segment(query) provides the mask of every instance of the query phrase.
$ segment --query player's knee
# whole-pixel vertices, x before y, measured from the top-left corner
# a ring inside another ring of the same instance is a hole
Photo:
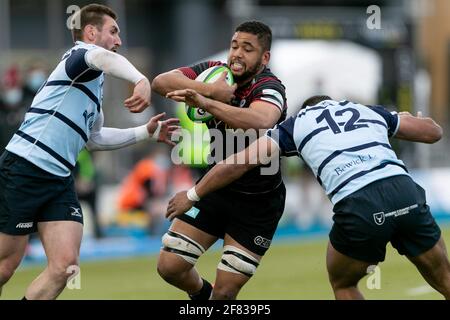
[[[198,259],[205,251],[202,245],[201,245],[189,237],[179,233],[169,230],[162,238],[163,250],[167,252],[172,253],[180,257],[190,264],[195,265]]]
[[[0,263],[0,285],[2,285],[8,281],[13,275],[17,267],[11,263]]]
[[[224,249],[221,261],[218,266],[218,269],[229,272],[239,274],[250,277],[255,273],[259,263],[257,259],[245,251],[233,246],[227,245]]]
[[[172,280],[176,279],[182,271],[183,271],[175,261],[172,264],[171,260],[173,259],[161,259],[161,257],[158,261],[157,267],[157,271],[160,276],[165,280],[169,282]]]
[[[329,273],[329,281],[334,291],[341,289],[343,289],[353,287],[357,287],[358,283],[360,279],[359,277],[350,276],[341,274],[339,275]]]
[[[74,271],[74,269],[79,268],[78,256],[75,254],[67,254],[51,260],[48,265],[49,270],[53,277],[63,280],[67,279]]]

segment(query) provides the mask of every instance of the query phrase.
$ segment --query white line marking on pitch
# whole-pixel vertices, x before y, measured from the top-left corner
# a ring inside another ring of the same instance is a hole
[[[412,288],[408,290],[407,289],[407,294],[411,296],[415,296],[422,295],[434,292],[436,291],[430,286],[428,285],[424,285],[418,287]]]

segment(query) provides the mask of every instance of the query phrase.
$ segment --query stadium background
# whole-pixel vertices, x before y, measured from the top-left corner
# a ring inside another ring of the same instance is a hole
[[[383,104],[394,110],[415,112],[420,111],[435,118],[444,128],[444,138],[433,146],[394,142],[394,146],[411,170],[413,175],[425,188],[433,213],[443,228],[449,243],[450,199],[449,142],[450,2],[446,0],[382,0],[376,1],[354,0],[214,0],[207,1],[143,0],[96,1],[109,5],[118,13],[123,46],[120,51],[151,79],[158,73],[197,61],[211,58],[224,59],[234,27],[241,21],[255,19],[264,21],[272,27],[274,38],[271,67],[286,85],[290,115],[294,113],[303,99],[314,93],[325,92],[337,99],[347,99],[369,104]],[[93,166],[86,175],[95,176],[98,205],[98,219],[102,233],[102,238],[95,237],[91,208],[84,205],[86,226],[81,255],[81,290],[66,290],[61,299],[185,299],[184,295],[167,285],[155,273],[155,255],[159,249],[159,237],[168,224],[161,218],[166,202],[174,192],[188,185],[202,170],[188,167],[190,175],[171,166],[169,150],[146,143],[131,148],[93,155]],[[331,299],[332,294],[326,279],[325,260],[326,237],[331,223],[331,206],[315,180],[297,159],[288,159],[283,164],[288,193],[287,205],[272,248],[264,259],[256,276],[242,292],[239,298],[258,299]],[[0,145],[2,149],[18,126],[30,102],[39,75],[51,71],[61,56],[71,45],[71,36],[66,24],[73,10],[93,1],[57,0],[0,0]],[[369,290],[363,280],[361,284],[370,299],[432,299],[440,296],[428,287],[406,260],[390,251],[386,262],[381,265],[381,288]],[[118,207],[117,200],[124,187],[124,181],[137,162],[150,157],[165,177],[185,175],[190,177],[181,181],[152,179],[153,184],[163,184],[163,190],[146,202],[147,211],[125,212]],[[154,112],[165,111],[175,116],[176,105],[153,94],[151,108],[139,115],[130,114],[120,105],[132,89],[123,82],[109,78],[105,83],[104,109],[107,126],[126,127],[143,124]],[[3,298],[19,298],[28,282],[39,272],[45,257],[38,241],[34,240],[22,267],[5,288]],[[219,250],[200,258],[200,267],[211,280],[219,257]],[[380,7],[381,29],[370,29],[367,24],[374,11],[366,12],[371,4]]]

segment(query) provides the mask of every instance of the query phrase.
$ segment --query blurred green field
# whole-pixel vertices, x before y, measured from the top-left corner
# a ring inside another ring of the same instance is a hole
[[[317,240],[289,241],[284,240],[272,246],[264,258],[256,274],[244,288],[239,295],[238,299],[263,300],[267,299],[282,300],[319,300],[333,299],[333,295],[328,283],[325,265],[325,253],[327,242],[327,238],[321,238]],[[91,262],[85,262],[81,264],[81,290],[65,290],[59,299],[149,299],[153,300],[188,299],[184,293],[166,284],[156,273],[156,256],[148,256],[122,260],[114,260]],[[406,258],[401,256],[389,245],[386,261],[380,265],[381,275],[380,289],[369,290],[366,285],[367,277],[360,282],[360,286],[367,299],[442,299],[441,295],[429,287],[419,274],[415,268]],[[42,265],[21,268],[4,288],[1,299],[20,299],[23,295],[26,287],[42,269]],[[213,281],[220,252],[209,252],[199,260],[198,268],[207,279]],[[446,243],[450,244],[450,229],[447,225],[443,230]]]

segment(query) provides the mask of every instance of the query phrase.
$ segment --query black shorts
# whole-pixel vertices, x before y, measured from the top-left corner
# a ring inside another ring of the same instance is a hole
[[[36,232],[38,222],[57,221],[75,221],[83,224],[83,217],[80,205],[76,194],[73,177],[61,177],[53,175],[41,169],[24,159],[10,152],[6,151],[0,156],[0,232],[12,235],[24,235]]]
[[[207,233],[223,239],[226,233],[244,247],[252,252],[262,256],[268,249],[280,219],[284,210],[286,191],[284,184],[282,183],[277,188],[267,193],[257,194],[245,194],[231,191],[227,189],[222,189],[209,194],[196,203],[192,209],[177,218]]]
[[[330,233],[330,242],[336,250],[347,256],[366,262],[380,262],[385,260],[386,244],[390,241],[400,254],[415,257],[432,248],[440,238],[441,231],[431,214],[426,202],[425,191],[408,176],[400,175],[379,180],[372,183],[339,201],[334,207],[334,224]]]

